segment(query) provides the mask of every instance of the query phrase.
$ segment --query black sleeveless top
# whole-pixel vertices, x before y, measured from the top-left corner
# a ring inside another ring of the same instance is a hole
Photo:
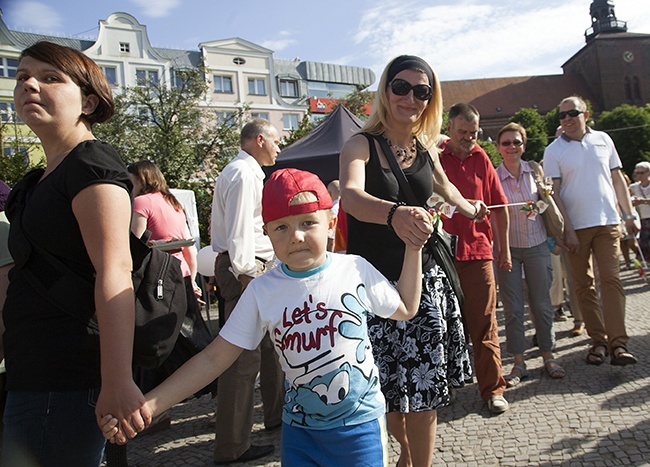
[[[347,214],[348,228],[347,253],[356,254],[365,258],[385,276],[390,280],[394,281],[398,280],[401,273],[405,246],[404,242],[385,224],[378,224],[362,222]],[[370,149],[368,162],[365,168],[365,191],[369,194],[383,200],[395,202],[399,201],[406,202],[406,198],[399,188],[399,184],[391,169],[382,167],[380,161],[374,141],[374,136],[363,133],[369,140]],[[417,155],[412,165],[403,170],[417,198],[421,201],[423,206],[433,192],[433,162],[429,154],[418,142],[417,147]],[[428,271],[436,263],[427,248],[423,248],[423,271]]]

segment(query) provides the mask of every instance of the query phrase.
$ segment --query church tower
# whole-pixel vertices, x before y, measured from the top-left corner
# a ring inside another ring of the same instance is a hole
[[[594,0],[590,7],[590,13],[592,20],[592,26],[584,32],[587,44],[596,37],[595,36],[601,33],[608,33],[627,32],[627,23],[624,21],[618,21],[615,14],[614,1],[612,0]]]
[[[615,13],[613,0],[593,0],[590,7],[591,27],[585,31],[586,44],[562,66],[565,75],[581,75],[598,101],[591,103],[596,111],[610,110],[622,104],[630,104],[640,106],[650,102],[650,35],[627,32],[627,22],[618,20]]]

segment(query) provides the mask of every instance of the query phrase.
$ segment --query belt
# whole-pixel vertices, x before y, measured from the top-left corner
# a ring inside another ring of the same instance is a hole
[[[257,256],[255,256],[255,259],[259,261],[263,264],[269,263],[268,262],[268,260],[266,260]],[[225,256],[229,256],[229,253],[227,251],[219,253],[219,254]]]

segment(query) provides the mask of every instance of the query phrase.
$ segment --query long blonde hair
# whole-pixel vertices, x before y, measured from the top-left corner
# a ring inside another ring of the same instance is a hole
[[[442,122],[442,116],[443,104],[440,83],[433,69],[423,60],[418,57],[412,57],[423,64],[423,70],[419,67],[409,68],[424,73],[433,78],[429,84],[432,88],[432,96],[414,128],[414,134],[423,145],[429,150],[438,144]],[[373,111],[363,127],[360,131],[378,135],[390,127],[390,110],[388,101],[387,90],[389,83],[389,71],[394,63],[399,60],[404,60],[406,56],[399,56],[390,61],[382,73],[373,103]]]

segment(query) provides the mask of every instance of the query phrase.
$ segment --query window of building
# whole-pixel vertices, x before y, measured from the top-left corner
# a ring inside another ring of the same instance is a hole
[[[233,94],[232,80],[232,76],[227,76],[213,75],[214,91],[216,93],[226,93]]]
[[[283,114],[283,130],[293,130],[298,128],[299,124],[300,116],[297,114]]]
[[[11,144],[5,144],[3,147],[3,152],[5,157],[14,157],[19,154],[23,156],[25,163],[29,163],[29,151],[28,147],[18,145],[18,146]]]
[[[9,123],[13,122],[22,123],[15,110],[15,106],[13,102],[0,102],[0,120],[4,123]]]
[[[215,114],[216,120],[218,124],[224,125],[233,129],[236,125],[235,113],[231,111],[216,111]]]
[[[236,57],[234,58],[233,59],[233,63],[237,65],[243,65],[247,62],[246,61],[244,58],[240,57]]]
[[[158,70],[154,70],[136,69],[136,82],[138,86],[154,86],[158,84]]]
[[[298,97],[298,82],[295,80],[280,80],[280,95],[283,97],[291,97],[293,98]]]
[[[312,81],[308,83],[308,95],[311,97],[333,98],[337,99],[344,98],[355,90],[357,86],[350,84],[331,83],[321,82],[316,82]]]
[[[266,95],[265,84],[265,80],[262,78],[248,78],[249,95]]]
[[[634,76],[633,79],[633,91],[634,103],[637,104],[641,104],[642,102],[641,95],[640,82],[638,76]]]
[[[130,44],[125,42],[120,42],[119,45],[119,49],[121,53],[130,53]]]
[[[101,68],[107,80],[111,86],[116,86],[118,85],[117,78],[117,71],[116,67],[112,67],[102,66]]]
[[[251,112],[251,119],[261,118],[264,119],[269,120],[269,113],[265,112]]]
[[[626,102],[630,104],[633,102],[632,97],[631,85],[629,77],[625,77],[624,82],[625,94]]]
[[[12,78],[16,78],[16,72],[18,64],[18,59],[4,57],[0,57],[0,77]]]

